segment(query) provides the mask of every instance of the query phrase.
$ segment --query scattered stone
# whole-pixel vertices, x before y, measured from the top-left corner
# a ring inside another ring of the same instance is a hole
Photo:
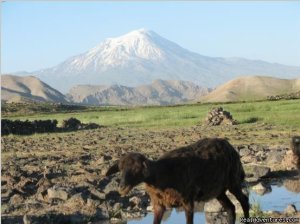
[[[40,193],[45,191],[51,187],[52,185],[51,181],[49,179],[45,178],[41,178],[36,185],[36,187],[38,187],[37,193]]]
[[[122,206],[122,204],[118,202],[119,203],[115,203],[113,207],[114,212],[115,211],[117,211],[121,210]]]
[[[96,188],[92,187],[91,189],[90,187],[90,193],[98,198],[102,200],[105,200],[106,196],[107,195],[103,192],[98,191]]]
[[[47,192],[45,191],[43,192],[37,193],[36,196],[37,200],[44,202],[46,202],[48,198],[47,197]]]
[[[250,149],[246,148],[241,148],[239,152],[240,156],[242,157],[250,155],[251,153]]]
[[[224,212],[206,212],[205,215],[205,219],[207,224],[228,224],[228,217],[226,213]]]
[[[267,177],[270,173],[270,169],[269,167],[261,166],[253,166],[252,172],[254,177],[258,178],[262,178]]]
[[[13,205],[17,205],[23,203],[24,199],[20,194],[15,194],[10,198],[9,203]]]
[[[68,202],[64,203],[70,207],[76,208],[77,207],[81,207],[85,205],[85,200],[83,198],[82,193],[78,193],[74,195],[69,199],[66,201]]]
[[[103,163],[107,161],[109,161],[113,158],[111,156],[105,155],[103,156],[101,156],[99,160],[99,164],[100,162]]]
[[[98,200],[94,200],[89,198],[88,197],[86,205],[89,207],[96,207],[100,205],[100,202]]]
[[[112,178],[108,183],[103,190],[104,193],[107,194],[110,192],[114,191],[118,191],[118,189],[119,183],[117,178]]]
[[[265,152],[262,151],[258,151],[255,156],[256,156],[257,161],[262,161],[266,160],[267,157]]]
[[[110,215],[109,216],[109,211],[111,211],[110,207],[106,204],[108,203],[102,203],[98,206],[99,210],[100,208],[101,214],[102,219],[109,219]]]
[[[293,204],[289,204],[284,211],[284,213],[289,214],[287,215],[292,215],[298,212],[297,211],[297,210],[295,205]]]
[[[263,195],[272,191],[272,190],[271,186],[265,184],[261,182],[257,184],[252,187],[252,190],[256,192],[257,194],[262,195]]]
[[[121,211],[121,215],[123,219],[135,219],[143,217],[147,214],[146,213],[138,210],[139,211]]]
[[[209,213],[220,212],[224,210],[222,206],[218,201],[217,199],[213,199],[205,203],[204,207],[204,211]]]
[[[66,201],[67,200],[69,196],[66,190],[62,188],[60,188],[52,187],[47,190],[49,200],[50,199],[60,199],[64,201]]]
[[[244,164],[247,164],[252,163],[257,161],[256,157],[251,155],[248,155],[241,158],[241,159]]]
[[[153,207],[154,206],[150,205],[146,207],[146,211],[151,212],[153,212]]]
[[[141,204],[141,200],[142,202],[141,198],[137,197],[138,196],[134,196],[130,198],[129,201],[129,202],[132,208],[133,207],[134,208],[135,207],[139,207]]]
[[[281,163],[284,157],[284,153],[285,155],[284,151],[280,150],[273,150],[269,152],[267,157],[266,159],[269,164],[276,164]]]
[[[111,223],[115,224],[119,224],[128,223],[126,221],[122,221],[122,219],[120,218],[113,217],[110,219]]]

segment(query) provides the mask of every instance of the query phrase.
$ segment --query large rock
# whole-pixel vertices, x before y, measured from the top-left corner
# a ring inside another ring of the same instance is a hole
[[[207,201],[204,206],[204,211],[210,213],[216,212],[220,212],[224,210],[222,206],[218,201],[217,199],[213,199],[208,201]]]
[[[252,173],[255,178],[259,178],[268,177],[268,176],[270,173],[270,169],[269,167],[261,166],[253,166],[252,171]]]
[[[119,184],[119,180],[118,177],[113,177],[113,178],[105,180],[105,179],[101,181],[101,183],[99,184],[102,190],[105,194],[107,194],[113,191],[118,191]]]
[[[247,148],[249,147],[244,147],[240,149],[239,152],[240,156],[242,157],[247,156],[251,154],[251,150],[249,149]]]
[[[69,199],[68,198],[67,202],[64,204],[67,205],[71,208],[76,208],[81,207],[85,205],[85,201],[83,197],[82,193],[78,193],[74,195]]]
[[[48,199],[60,199],[64,201],[66,201],[68,199],[69,195],[67,191],[65,190],[67,189],[56,187],[52,187],[52,188],[47,189]]]
[[[287,179],[289,180],[284,180],[284,184],[283,182],[284,185],[287,189],[288,190],[292,192],[299,193],[300,193],[300,179],[289,179],[291,180]]]
[[[205,219],[207,224],[228,224],[228,215],[224,212],[206,212],[205,215]]]
[[[297,210],[295,205],[291,204],[289,205],[288,205],[284,211],[284,213],[289,214],[287,215],[292,215],[298,212],[297,211]]]
[[[103,192],[98,191],[95,187],[90,187],[90,193],[94,196],[101,200],[105,200],[106,196],[107,195]]]
[[[9,203],[13,205],[21,204],[24,200],[24,198],[19,194],[15,194],[10,198]]]
[[[280,164],[282,161],[284,157],[285,153],[283,150],[276,149],[271,151],[268,154],[266,159],[269,164]]]
[[[252,190],[256,192],[259,195],[263,195],[272,191],[272,190],[271,186],[265,184],[260,182],[260,183],[257,184],[252,187]]]

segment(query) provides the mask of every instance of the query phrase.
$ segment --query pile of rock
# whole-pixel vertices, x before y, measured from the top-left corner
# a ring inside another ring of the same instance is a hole
[[[225,125],[236,125],[237,123],[237,121],[233,119],[232,115],[228,111],[224,111],[222,107],[216,107],[218,108],[214,108],[209,112],[207,117],[205,121],[205,124],[210,126]]]

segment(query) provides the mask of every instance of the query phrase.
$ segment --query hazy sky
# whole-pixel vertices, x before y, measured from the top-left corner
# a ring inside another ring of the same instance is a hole
[[[85,52],[106,38],[118,36],[139,28],[146,28],[154,31],[166,38],[190,50],[206,56],[227,57],[241,57],[300,66],[300,1],[285,2],[281,1],[268,1],[264,2],[252,1],[233,1],[229,2],[219,1],[208,2],[204,1],[183,2],[179,1],[153,2],[114,2],[92,1],[88,2],[78,1],[53,1],[37,2],[33,1],[13,2],[7,1],[1,4],[2,9],[1,28],[1,69],[2,73],[21,71],[32,71],[56,65],[71,56]]]

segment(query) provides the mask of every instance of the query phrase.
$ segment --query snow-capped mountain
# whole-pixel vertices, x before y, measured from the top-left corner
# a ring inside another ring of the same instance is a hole
[[[106,39],[97,46],[82,54],[70,58],[55,67],[34,72],[39,78],[63,92],[67,92],[72,86],[80,84],[107,85],[116,84],[130,86],[135,86],[144,84],[148,84],[157,79],[172,80],[181,80],[192,81],[203,86],[210,87],[214,87],[238,76],[245,75],[266,75],[284,78],[292,78],[300,76],[300,67],[286,66],[262,61],[250,60],[239,58],[216,58],[203,56],[185,49],[151,31],[144,29],[139,29],[119,37]]]

